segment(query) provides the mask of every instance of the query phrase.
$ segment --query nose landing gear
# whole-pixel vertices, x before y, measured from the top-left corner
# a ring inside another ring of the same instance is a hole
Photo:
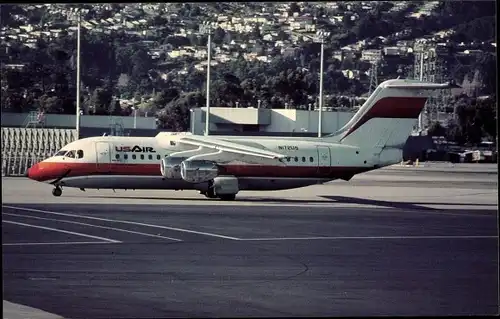
[[[52,191],[53,196],[54,196],[58,197],[62,195],[62,189],[58,186],[56,186]]]

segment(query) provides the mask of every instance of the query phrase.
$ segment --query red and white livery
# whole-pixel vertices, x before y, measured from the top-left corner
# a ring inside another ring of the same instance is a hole
[[[206,136],[193,135],[189,133],[161,133],[151,138],[137,137],[105,136],[80,139],[65,146],[53,156],[36,164],[27,171],[27,176],[34,180],[54,185],[53,195],[58,196],[62,195],[62,187],[69,187],[101,189],[196,189],[209,198],[234,199],[238,192],[244,190],[278,190],[296,188],[338,179],[349,180],[354,175],[400,162],[402,158],[402,150],[432,90],[452,88],[454,84],[439,84],[410,80],[395,79],[382,82],[350,121],[336,133],[321,138]]]

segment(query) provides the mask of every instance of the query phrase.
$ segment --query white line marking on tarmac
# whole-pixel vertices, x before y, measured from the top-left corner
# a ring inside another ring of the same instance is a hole
[[[179,228],[157,225],[121,220],[108,219],[82,215],[64,213],[54,212],[37,209],[2,205],[3,207],[20,210],[39,212],[47,214],[51,214],[72,217],[90,219],[104,221],[119,223],[129,224],[142,226],[156,228],[171,230],[181,232],[190,233],[220,238],[234,240],[240,240],[240,238],[233,237],[217,234],[197,231]]]
[[[166,239],[174,241],[182,241],[182,240],[174,238],[158,235],[127,230],[118,228],[102,226],[98,225],[83,223],[74,221],[62,220],[50,218],[46,218],[26,215],[7,213],[2,212],[3,215],[15,216],[29,218],[44,220],[54,221],[59,222],[74,224],[86,226],[98,228],[108,229],[122,232],[136,234],[144,236],[157,238]]]
[[[498,236],[337,236],[335,237],[294,237],[272,238],[251,238],[239,239],[242,241],[273,241],[296,240],[348,240],[352,239],[357,240],[361,240],[365,239],[369,240],[386,239],[498,239]]]
[[[106,242],[103,241],[99,242],[49,242],[29,243],[3,243],[2,246],[28,246],[47,245],[69,245],[88,244],[111,244],[111,242]]]
[[[112,243],[122,243],[119,241],[102,237],[95,236],[74,232],[58,229],[47,227],[29,224],[11,221],[2,220],[2,223],[6,223],[19,225],[28,227],[37,228],[53,231],[58,232],[75,235],[83,237],[91,238]]]

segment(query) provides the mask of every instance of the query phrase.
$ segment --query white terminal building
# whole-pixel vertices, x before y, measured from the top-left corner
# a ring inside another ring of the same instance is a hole
[[[318,110],[277,109],[255,108],[240,108],[210,107],[210,130],[209,134],[214,135],[273,135],[278,136],[305,135],[318,136]],[[326,135],[335,132],[348,122],[357,110],[351,112],[341,111],[328,111],[322,110],[322,135]],[[194,134],[203,135],[205,130],[205,123],[206,107],[191,109],[190,122],[190,131]]]

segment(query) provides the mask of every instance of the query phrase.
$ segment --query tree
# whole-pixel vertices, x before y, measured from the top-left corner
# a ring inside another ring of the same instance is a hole
[[[43,96],[38,99],[38,102],[40,106],[40,109],[44,111],[46,113],[52,113],[56,114],[63,113],[63,107],[62,100],[56,96],[43,95]]]
[[[487,137],[492,140],[497,134],[497,130],[496,126],[497,122],[496,96],[491,96],[484,99],[479,100],[476,105],[476,114],[474,120],[476,123],[480,123],[483,137]]]
[[[217,27],[214,32],[212,39],[213,43],[218,44],[222,44],[224,40],[225,34],[226,34],[225,30],[219,27]]]
[[[112,95],[110,91],[103,88],[98,88],[96,89],[95,89],[92,95],[90,103],[91,103],[91,108],[93,109],[93,113],[96,115],[101,115],[112,114],[112,110],[110,106],[112,99]]]
[[[432,124],[428,130],[428,135],[433,136],[445,136],[446,134],[446,129],[437,121]]]
[[[291,17],[295,12],[300,13],[300,9],[299,5],[295,2],[291,2],[293,3],[290,3],[289,11],[288,12]]]
[[[154,99],[153,101],[153,105],[155,110],[159,110],[163,109],[172,101],[178,98],[180,94],[180,92],[178,88],[174,87],[170,87],[161,91]]]
[[[203,96],[198,92],[190,92],[184,94],[180,97],[172,101],[162,110],[158,114],[158,118],[160,121],[162,127],[174,131],[187,131],[189,128],[189,117],[190,109],[199,107],[203,105]]]
[[[481,93],[486,94],[492,94],[496,91],[497,85],[497,80],[496,73],[491,71],[496,69],[496,55],[491,53],[483,53],[476,60],[475,64],[479,72],[482,76],[483,85],[481,89]]]

